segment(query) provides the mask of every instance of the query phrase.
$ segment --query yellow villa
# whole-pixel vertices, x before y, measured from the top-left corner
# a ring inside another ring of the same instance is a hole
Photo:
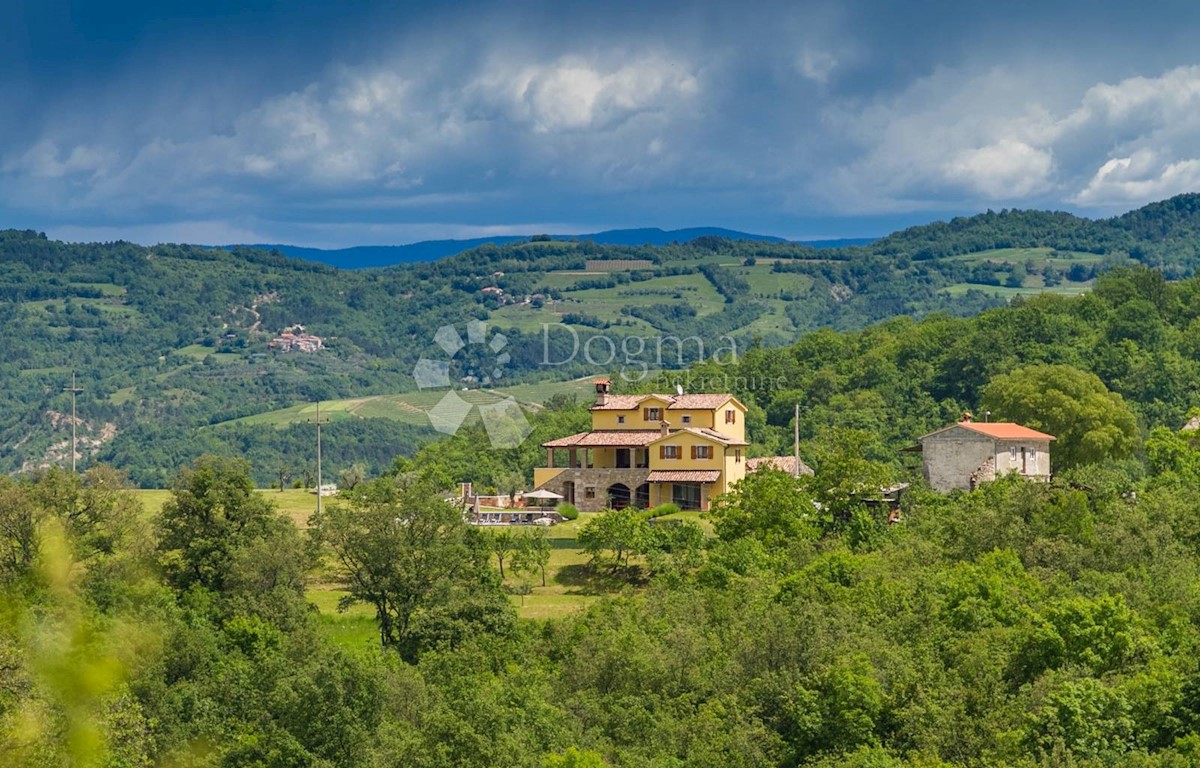
[[[547,452],[547,467],[535,469],[535,487],[558,493],[585,512],[631,505],[646,508],[672,502],[684,509],[708,510],[712,500],[745,476],[747,469],[745,430],[746,407],[730,394],[609,394],[610,380],[596,380],[596,400],[591,409],[593,430],[542,443]]]

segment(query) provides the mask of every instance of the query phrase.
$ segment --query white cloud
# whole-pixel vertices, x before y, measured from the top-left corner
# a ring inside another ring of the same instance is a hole
[[[1086,206],[1099,208],[1124,207],[1164,198],[1182,193],[1200,191],[1200,159],[1193,158],[1169,162],[1162,161],[1153,151],[1143,149],[1131,156],[1110,159],[1103,164],[1084,188],[1072,197],[1072,201]]]
[[[173,204],[192,213],[217,212],[223,204],[220,190],[234,188],[253,200],[255,185],[268,194],[436,194],[454,190],[425,188],[429,176],[460,165],[483,178],[495,177],[498,166],[516,166],[565,179],[578,176],[615,181],[630,174],[648,173],[645,161],[666,162],[658,136],[678,119],[699,90],[699,79],[686,62],[657,52],[627,54],[602,57],[565,56],[546,61],[488,59],[469,71],[448,73],[400,60],[371,66],[331,68],[327,76],[300,89],[269,97],[230,120],[230,130],[197,138],[156,136],[132,147],[106,147],[60,138],[44,139],[0,164],[0,195],[20,203],[38,202],[48,208],[117,210],[129,214],[145,204]],[[22,179],[57,179],[74,174],[91,174],[86,185],[70,188],[49,184],[31,191]]]
[[[820,85],[824,85],[828,83],[830,76],[839,63],[837,58],[832,54],[826,51],[805,48],[796,58],[796,69],[806,78]]]
[[[65,150],[52,140],[46,139],[38,142],[21,154],[6,161],[0,168],[3,173],[23,173],[38,179],[57,179],[69,176],[95,174],[101,172],[112,165],[116,159],[115,153],[100,147],[80,144]]]
[[[917,81],[902,92],[866,106],[836,105],[826,111],[828,124],[843,131],[859,146],[854,158],[833,171],[833,192],[844,206],[883,210],[936,206],[940,201],[1059,204],[1065,202],[1099,210],[1141,204],[1177,193],[1200,190],[1196,158],[1200,144],[1200,67],[1181,67],[1151,78],[1142,76],[1080,88],[1073,99],[1064,98],[1061,82],[1045,79],[1040,70],[1017,71],[998,69],[976,74],[943,69]]]
[[[1053,163],[1052,153],[1047,149],[1036,148],[1022,141],[1006,138],[983,147],[962,150],[945,166],[944,173],[948,179],[961,181],[975,191],[991,199],[1007,199],[1026,196],[1044,191],[1048,186]]]
[[[567,56],[549,63],[519,64],[493,62],[488,71],[465,89],[485,102],[501,95],[508,120],[528,125],[538,134],[606,128],[641,113],[661,111],[696,94],[699,88],[698,79],[683,62],[655,54],[634,58],[618,65],[607,66],[576,56]]]

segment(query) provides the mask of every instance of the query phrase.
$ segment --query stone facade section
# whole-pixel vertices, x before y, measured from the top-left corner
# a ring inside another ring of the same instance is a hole
[[[618,483],[626,486],[633,497],[640,485],[646,484],[650,470],[646,468],[576,468],[565,469],[540,487],[563,496],[568,501],[574,498],[573,504],[584,512],[598,512],[609,507],[608,489]],[[587,488],[593,488],[593,498],[587,498]],[[574,493],[571,493],[567,483],[574,483]]]
[[[972,490],[980,484],[1014,472],[1030,479],[1048,480],[1050,476],[1050,443],[1048,439],[1019,438],[1011,439],[998,439],[958,426],[932,433],[921,439],[921,448],[923,455],[923,473],[932,488],[942,492],[957,489]]]

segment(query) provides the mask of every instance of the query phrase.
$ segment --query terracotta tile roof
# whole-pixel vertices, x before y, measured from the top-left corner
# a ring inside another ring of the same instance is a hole
[[[956,426],[999,440],[1055,440],[1056,438],[1052,435],[1034,430],[1018,424],[1006,422],[974,422],[965,421],[940,429],[919,438],[921,440],[937,435]]]
[[[637,408],[639,403],[648,396],[644,395],[614,394],[610,394],[603,405],[593,405],[591,410],[633,410]]]
[[[690,409],[705,410],[718,408],[734,397],[730,394],[685,394],[674,396],[671,409]]]
[[[543,443],[541,447],[552,448],[593,447],[638,447],[645,446],[662,436],[660,430],[598,430],[579,433]]]
[[[716,470],[652,470],[647,477],[647,482],[714,482],[720,477],[720,471]]]
[[[692,431],[717,440],[727,445],[748,445],[747,441],[740,441],[732,438],[717,431],[707,428],[693,429],[689,428],[688,431]]]
[[[797,459],[793,456],[772,456],[766,457],[751,458],[746,460],[746,473],[752,473],[764,468],[770,467],[794,475],[796,474]],[[799,466],[799,474],[812,476],[815,472],[801,460]]]
[[[651,398],[667,403],[668,410],[710,410],[718,408],[733,398],[732,394],[698,394],[669,395],[665,394],[624,394],[608,395],[606,402],[602,405],[594,405],[591,410],[633,410],[639,407],[644,400]]]
[[[684,427],[686,428],[673,429],[665,436],[660,432],[653,442],[679,436],[682,433],[688,433],[708,439],[726,446],[731,445],[749,445],[745,442],[735,440],[730,437],[710,429],[702,428]]]
[[[960,422],[958,426],[998,439],[1042,439],[1055,440],[1054,436],[1028,428],[1019,424],[1003,422]]]

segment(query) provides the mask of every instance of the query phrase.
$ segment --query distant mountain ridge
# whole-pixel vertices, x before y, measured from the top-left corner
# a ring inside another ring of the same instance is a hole
[[[275,250],[287,256],[326,264],[345,269],[384,267],[407,263],[436,261],[486,244],[501,245],[524,242],[543,235],[500,235],[482,238],[433,240],[401,245],[359,246],[337,249],[323,249],[283,244],[255,244],[224,246],[228,248],[244,247]],[[674,230],[655,228],[622,229],[575,235],[548,235],[552,240],[586,241],[607,245],[645,246],[687,242],[702,237],[715,237],[756,242],[789,243],[782,237],[749,233],[715,227],[694,227]],[[849,238],[827,240],[799,241],[806,245],[819,248],[835,248],[872,243],[875,238]]]

